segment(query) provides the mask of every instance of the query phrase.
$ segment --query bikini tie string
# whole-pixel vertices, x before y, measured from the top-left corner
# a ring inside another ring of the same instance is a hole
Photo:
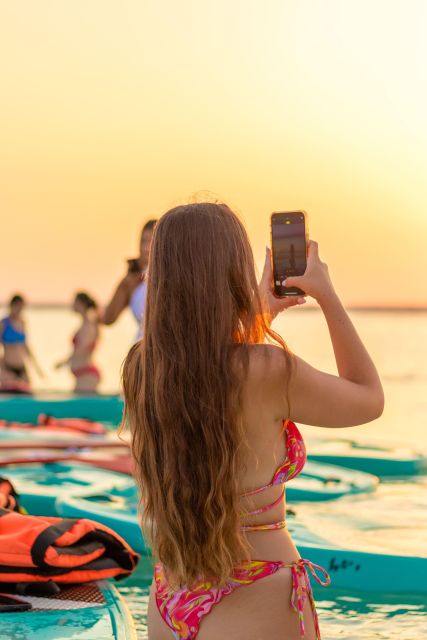
[[[292,581],[293,583],[291,597],[291,603],[293,608],[298,615],[299,619],[300,635],[305,638],[305,629],[303,613],[304,605],[307,597],[309,597],[313,612],[316,631],[316,637],[320,640],[320,632],[314,600],[311,587],[310,580],[306,566],[316,581],[323,586],[328,586],[330,583],[330,576],[324,568],[309,561],[301,558],[296,562],[289,565],[292,572]],[[316,570],[323,573],[324,579],[323,581],[316,572]]]

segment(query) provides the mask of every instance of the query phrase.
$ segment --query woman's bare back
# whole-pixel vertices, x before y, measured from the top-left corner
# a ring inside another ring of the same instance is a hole
[[[269,638],[284,638],[284,629],[288,640],[300,640],[298,616],[291,605],[292,577],[291,568],[282,568],[278,572],[248,585],[238,588],[213,606],[209,614],[203,617],[197,638],[201,640],[211,640],[221,637],[237,640],[255,640]],[[262,345],[252,345],[250,349],[250,361],[248,375],[244,385],[242,397],[242,410],[247,440],[247,452],[242,480],[241,491],[265,485],[270,482],[276,468],[287,456],[283,427],[284,406],[277,397],[277,390],[269,383],[275,363],[269,347]],[[287,529],[273,531],[251,532],[247,533],[252,559],[283,561],[287,563],[298,561],[299,555]],[[148,622],[150,640],[166,640],[172,637],[172,633],[158,611],[155,601],[155,590],[153,584],[150,592]],[[273,522],[285,519],[285,500],[281,504],[265,513],[247,519],[246,524]],[[283,485],[270,487],[261,494],[253,497],[246,505],[252,509],[271,502],[283,493]],[[314,640],[316,636],[310,603],[307,598],[304,608],[304,618],[306,630],[306,640]]]

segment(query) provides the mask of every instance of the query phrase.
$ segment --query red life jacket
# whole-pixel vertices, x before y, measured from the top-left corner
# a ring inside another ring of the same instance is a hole
[[[111,529],[91,520],[25,515],[0,507],[0,582],[16,583],[21,582],[33,582],[78,583],[113,577],[117,579],[128,576],[136,567],[139,557],[124,540]]]

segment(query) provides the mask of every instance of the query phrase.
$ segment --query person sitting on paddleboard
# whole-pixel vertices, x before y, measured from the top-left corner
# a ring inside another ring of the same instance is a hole
[[[145,306],[146,292],[146,273],[149,253],[153,231],[157,221],[154,219],[150,219],[145,224],[141,232],[139,254],[138,258],[127,260],[128,268],[126,276],[121,280],[103,314],[103,322],[107,325],[112,325],[117,319],[125,308],[129,306],[138,325],[138,333],[135,340],[142,338],[143,324],[143,318]]]
[[[0,389],[4,391],[13,392],[30,392],[30,381],[26,364],[29,360],[41,378],[43,374],[27,342],[26,329],[23,313],[25,306],[25,301],[21,295],[14,295],[11,299],[9,305],[9,315],[4,318],[0,321],[0,341],[3,346],[3,356],[0,362]]]
[[[57,369],[68,365],[76,379],[76,383],[74,391],[80,393],[91,393],[96,392],[101,376],[98,368],[93,361],[93,354],[96,347],[99,335],[99,321],[98,308],[96,303],[90,295],[85,292],[80,292],[76,294],[72,309],[82,317],[82,324],[72,339],[73,347],[73,351],[69,358],[56,364]]]

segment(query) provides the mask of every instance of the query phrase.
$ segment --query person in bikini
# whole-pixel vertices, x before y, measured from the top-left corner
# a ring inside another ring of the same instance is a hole
[[[3,347],[3,356],[0,361],[0,390],[7,392],[22,393],[30,392],[30,381],[27,369],[27,362],[31,363],[40,377],[43,377],[43,373],[38,364],[28,343],[26,332],[26,327],[23,313],[25,306],[25,302],[22,296],[17,294],[12,297],[9,304],[9,314],[0,321],[0,342]]]
[[[130,349],[122,372],[125,401],[124,425],[130,426],[134,470],[141,496],[142,527],[156,560],[148,607],[148,636],[150,640],[213,640],[320,639],[320,630],[309,577],[326,586],[330,581],[326,570],[301,557],[286,527],[285,485],[302,470],[306,457],[304,440],[296,423],[330,428],[349,427],[370,422],[382,414],[384,403],[383,387],[375,367],[332,285],[327,265],[320,260],[318,243],[310,240],[305,275],[287,279],[287,286],[298,286],[319,303],[327,322],[338,370],[338,376],[318,370],[292,352],[271,324],[277,315],[306,298],[279,299],[274,296],[270,250],[266,251],[265,267],[259,286],[256,279],[252,250],[243,224],[225,203],[198,203],[175,207],[161,217],[155,229],[149,260],[144,338]]]
[[[66,360],[58,362],[56,366],[57,369],[65,366],[69,366],[76,380],[74,391],[78,393],[95,393],[101,378],[99,370],[93,361],[93,354],[97,344],[99,336],[99,320],[97,304],[90,295],[85,292],[79,292],[75,297],[72,309],[81,316],[82,320],[81,326],[73,337],[72,341],[73,345],[73,352]]]
[[[154,218],[146,222],[143,227],[140,238],[139,254],[138,258],[128,260],[128,268],[126,276],[121,280],[103,314],[102,320],[105,325],[112,325],[118,318],[125,308],[129,307],[134,317],[138,327],[136,341],[142,337],[143,323],[146,295],[146,274],[149,252],[154,228],[157,221]]]

